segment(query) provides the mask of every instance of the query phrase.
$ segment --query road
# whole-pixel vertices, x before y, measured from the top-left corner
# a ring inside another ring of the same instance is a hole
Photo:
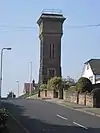
[[[2,102],[2,106],[8,108],[10,113],[11,113],[14,118],[25,131],[27,133],[66,133],[100,133],[100,118],[93,116],[80,112],[72,110],[66,107],[61,106],[56,104],[40,100],[33,100],[17,99],[15,100],[5,100]]]

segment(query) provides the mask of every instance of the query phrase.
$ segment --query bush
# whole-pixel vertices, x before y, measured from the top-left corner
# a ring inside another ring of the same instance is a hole
[[[67,83],[69,82],[65,79],[62,79],[62,82],[64,90],[69,90],[67,89],[71,86]]]
[[[58,90],[63,88],[62,79],[61,77],[55,77],[53,78],[48,81],[47,88],[49,89]]]
[[[81,92],[91,92],[92,90],[92,85],[91,81],[87,78],[83,77],[81,77],[78,81],[76,85],[78,91]]]
[[[47,84],[42,84],[40,87],[40,91],[47,90]]]
[[[5,126],[7,124],[8,116],[8,111],[5,109],[0,109],[0,126],[3,126],[1,125]]]
[[[68,92],[77,92],[77,87],[76,86],[72,86],[68,88]]]
[[[24,98],[26,98],[30,96],[30,93],[25,93],[24,96]]]
[[[74,79],[73,79],[69,77],[66,79],[63,78],[62,81],[64,90],[68,90],[68,88],[72,87],[70,86],[75,86],[75,82]]]

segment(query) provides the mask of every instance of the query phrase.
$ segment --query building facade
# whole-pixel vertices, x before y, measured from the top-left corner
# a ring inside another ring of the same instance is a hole
[[[89,79],[92,83],[92,84],[96,84],[100,83],[100,59],[90,59],[90,60],[84,63],[84,69],[83,67],[82,77],[85,77]]]
[[[39,77],[39,84],[46,83],[47,83],[48,79],[49,79],[55,76],[61,76],[61,40],[63,33],[63,23],[65,19],[63,15],[62,14],[58,14],[42,13],[40,17],[37,22],[39,26],[40,32],[39,31],[40,45],[40,60]]]

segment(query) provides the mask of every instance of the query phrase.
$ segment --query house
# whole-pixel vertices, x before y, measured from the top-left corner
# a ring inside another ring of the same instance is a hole
[[[93,83],[91,84],[96,84],[100,83],[100,59],[90,59],[90,60],[84,63],[84,69],[83,67],[82,77],[87,77],[85,78],[91,79],[89,80]]]
[[[38,85],[39,84],[35,84],[33,88],[33,83],[29,84],[31,83],[24,83],[24,88],[23,92],[25,93],[29,93],[30,91],[30,84],[31,86],[31,92],[37,91]]]

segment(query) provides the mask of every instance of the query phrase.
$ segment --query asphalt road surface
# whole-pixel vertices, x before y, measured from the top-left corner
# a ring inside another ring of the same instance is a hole
[[[80,112],[72,110],[66,107],[61,106],[56,104],[40,100],[27,100],[18,99],[14,100],[5,100],[2,102],[2,106],[8,108],[9,111],[12,115],[15,120],[16,120],[26,133],[100,133],[100,118],[93,116]]]

